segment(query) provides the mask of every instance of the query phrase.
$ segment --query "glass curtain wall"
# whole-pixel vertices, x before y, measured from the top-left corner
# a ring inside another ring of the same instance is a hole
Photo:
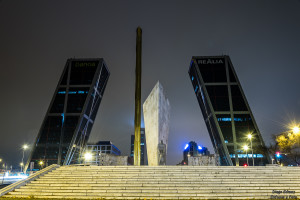
[[[37,170],[52,164],[57,164],[61,165],[65,164],[76,163],[79,161],[81,152],[85,146],[88,139],[105,89],[109,76],[109,72],[103,59],[68,59],[64,69],[45,117],[42,125],[35,142],[25,168],[29,170]]]
[[[253,159],[254,161],[254,165],[264,165],[270,162],[270,158],[265,147],[263,140],[255,121],[252,113],[230,59],[229,56],[201,56],[197,57],[192,57],[189,70],[189,75],[207,127],[211,139],[216,153],[220,156],[221,165],[253,165]],[[252,136],[251,140],[247,137],[250,133]],[[244,148],[245,144],[248,147],[247,152]]]

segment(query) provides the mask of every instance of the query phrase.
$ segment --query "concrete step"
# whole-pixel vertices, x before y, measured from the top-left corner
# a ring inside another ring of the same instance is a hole
[[[299,180],[295,179],[283,179],[277,180],[267,179],[261,180],[263,179],[154,179],[150,180],[146,179],[92,179],[88,180],[84,179],[42,179],[31,183],[45,183],[49,184],[56,183],[71,183],[69,182],[76,183],[130,183],[134,182],[139,183],[165,183],[163,182],[169,183],[170,181],[173,183],[192,183],[190,182],[203,184],[212,183],[223,183],[221,184],[230,183],[242,183],[240,184],[252,183],[299,183]]]
[[[93,196],[97,195],[102,197],[113,196],[122,196],[127,197],[125,196],[148,197],[171,196],[175,197],[182,196],[187,196],[185,197],[194,196],[204,197],[207,196],[230,196],[228,197],[237,196],[248,196],[249,198],[258,195],[262,196],[265,195],[270,196],[275,194],[271,192],[260,192],[262,193],[247,191],[249,192],[229,191],[219,191],[221,192],[209,191],[198,192],[190,191],[179,191],[181,192],[173,191],[161,191],[155,192],[146,190],[142,191],[138,190],[128,191],[124,190],[118,191],[119,190],[107,192],[100,190],[96,191],[94,190],[90,192],[85,192],[78,190],[80,191],[73,191],[67,192],[55,191],[43,192],[43,196],[51,196],[55,195],[64,196],[72,196],[76,195],[81,196]],[[12,192],[11,195],[19,195],[38,196],[42,193],[41,192],[37,192],[26,191],[22,192]]]
[[[247,199],[251,198],[258,199],[269,199],[273,196],[277,195],[296,196],[300,197],[300,168],[294,167],[219,167],[165,166],[152,167],[142,166],[138,167],[134,166],[65,166],[59,168],[44,176],[4,196],[7,197],[20,197],[27,198],[31,196],[38,198],[61,198],[94,199],[100,198],[111,199],[187,199]],[[295,194],[280,194],[274,193],[274,190],[282,191],[287,190],[295,192]]]
[[[213,180],[207,179],[187,179],[183,180],[177,179],[153,179],[149,180],[145,179],[128,179],[124,178],[126,179],[85,179],[77,180],[79,179],[71,180],[56,179],[48,180],[39,180],[31,182],[30,184],[52,184],[57,183],[61,184],[68,183],[74,184],[91,183],[91,184],[96,183],[114,184],[115,183],[119,184],[120,183],[140,183],[140,184],[153,182],[154,183],[170,183],[175,184],[179,183],[186,184],[192,183],[199,184],[208,183],[212,184],[231,183],[237,183],[241,184],[248,183],[280,183],[284,182],[299,183],[299,178],[298,180],[290,179],[292,180],[287,179],[279,180],[277,179],[273,181],[269,179],[267,179],[264,181],[260,179],[231,179],[233,180],[225,179],[224,180],[220,179]]]
[[[134,200],[139,199],[143,200],[148,199],[162,199],[164,200],[171,199],[169,200],[178,199],[186,200],[187,198],[186,196],[173,196],[167,197],[169,196],[160,196],[153,198],[149,198],[133,196],[134,197],[126,196],[127,197],[121,196],[116,196],[110,197],[108,196],[104,198],[107,199],[114,199],[112,200],[118,199],[122,199]],[[219,199],[244,199],[249,200],[249,196],[235,196],[237,197],[232,196],[228,196],[224,195],[225,196],[217,196],[219,197],[213,196],[205,196],[201,197],[197,196],[192,196],[188,198],[192,200],[193,199],[197,200],[202,199],[214,199],[212,200]],[[41,195],[36,198],[42,198],[61,199],[67,198],[76,199],[99,199],[99,196],[78,196],[80,195],[72,196],[67,196],[51,195],[51,197],[47,196],[43,196]],[[257,196],[250,198],[261,199],[270,199],[270,196],[262,195],[255,195]],[[29,198],[33,196],[23,195],[14,195],[14,197],[19,198]],[[7,196],[10,198],[12,197]]]
[[[188,186],[155,186],[157,187],[149,186],[116,186],[110,185],[112,186],[79,186],[55,186],[51,187],[51,189],[58,190],[75,190],[80,189],[85,190],[89,190],[93,189],[98,190],[104,189],[105,190],[113,189],[118,190],[129,189],[127,190],[133,189],[137,189],[162,190],[168,189],[173,190],[187,190],[191,189],[196,190],[211,190],[209,189],[216,190],[220,189],[227,190],[231,190],[238,189],[245,190],[249,189],[253,190],[268,189],[272,189],[270,190],[281,188],[279,189],[286,190],[292,189],[296,190],[300,190],[298,186],[290,187],[292,186],[280,186],[272,188],[268,187],[264,187],[254,186],[251,187],[247,186],[243,186],[235,187],[223,185],[218,187],[204,186],[193,187],[192,185],[187,187]],[[32,189],[49,189],[49,187],[39,186],[28,186],[25,188]],[[24,189],[23,187],[19,189]]]
[[[241,176],[192,176],[144,176],[140,175],[134,176],[123,176],[121,173],[118,177],[117,175],[111,176],[64,176],[54,177],[56,176],[50,177],[50,176],[42,178],[46,180],[55,179],[79,179],[77,180],[84,179],[126,179],[124,178],[131,179],[157,179],[162,179],[160,180],[167,179],[183,179],[181,180],[188,179],[192,179],[196,180],[203,179],[201,180],[214,179],[232,179],[230,180],[239,179],[263,179],[261,178],[270,179],[278,179],[282,180],[287,179],[293,179],[298,180],[300,177],[298,176]]]
[[[196,193],[194,194],[203,193],[222,193],[226,192],[245,193],[272,193],[272,191],[265,189],[260,189],[262,190],[247,188],[242,190],[239,188],[232,188],[228,189],[218,188],[213,189],[211,188],[205,188],[196,190],[194,189],[189,188],[181,189],[175,188],[177,189],[163,189],[147,188],[149,189],[141,188],[134,188],[130,189],[126,188],[121,189],[119,188],[108,188],[90,189],[74,188],[72,189],[60,189],[60,192],[63,193],[79,192],[88,193],[113,193],[117,192],[124,193],[151,193],[149,192],[158,193]],[[38,192],[54,193],[58,190],[56,189],[48,189],[42,188],[38,189],[20,188],[21,189],[16,189],[15,192],[27,193],[29,192],[40,193]],[[298,188],[295,192],[300,192],[300,188]]]

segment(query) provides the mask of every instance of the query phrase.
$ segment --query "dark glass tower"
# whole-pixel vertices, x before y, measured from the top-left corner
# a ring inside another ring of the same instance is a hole
[[[25,171],[30,163],[34,162],[34,169],[40,169],[39,163],[42,161],[44,166],[53,164],[66,165],[73,163],[77,163],[81,153],[85,146],[89,137],[107,82],[110,74],[103,59],[68,59],[49,107],[37,137],[26,165]]]
[[[189,70],[189,75],[207,127],[212,142],[216,153],[218,153],[221,161],[221,165],[242,165],[247,164],[247,155],[248,157],[248,164],[253,165],[252,155],[254,160],[255,165],[264,165],[270,162],[270,158],[265,147],[263,140],[241,86],[230,59],[229,56],[200,56],[198,57],[192,57]],[[246,145],[250,148],[246,152],[242,146]],[[247,138],[247,134],[252,134],[252,139]],[[251,142],[252,141],[252,150],[251,147]]]
[[[141,128],[140,131],[141,129],[141,156],[140,165],[147,165],[146,156],[146,143],[145,132],[145,128]],[[131,135],[131,152],[130,157],[134,158],[134,145],[135,135]]]

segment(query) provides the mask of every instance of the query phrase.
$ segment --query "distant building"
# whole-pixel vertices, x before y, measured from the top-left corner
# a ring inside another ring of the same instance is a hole
[[[252,165],[252,158],[254,158],[254,165],[264,165],[270,162],[270,158],[266,148],[262,137],[248,103],[229,56],[193,56],[189,68],[189,74],[193,87],[196,96],[200,106],[215,152],[220,156],[220,161],[221,165],[243,165],[247,163],[247,156],[249,161],[249,165]],[[251,150],[251,143],[247,136],[248,134],[252,134],[252,141],[253,147]],[[247,144],[249,148],[247,152],[242,147]]]
[[[85,163],[96,165],[101,165],[101,161],[100,156],[102,154],[109,154],[117,156],[119,156],[121,155],[121,151],[110,141],[100,141],[95,144],[89,144],[86,146],[85,153],[87,152],[91,154],[92,155],[92,159],[87,161],[82,161]]]
[[[93,126],[104,92],[110,74],[103,59],[94,58],[96,59],[68,59],[64,68],[63,72],[56,88],[47,112],[35,141],[27,162],[25,166],[25,172],[29,165],[34,169],[39,169],[40,167],[39,163],[43,162],[43,166],[54,164],[63,165],[67,165],[80,162],[79,156],[82,152],[87,142]]]
[[[145,128],[141,128],[141,161],[140,165],[147,165],[146,156],[146,143],[145,132]],[[130,148],[131,146],[130,156],[131,160],[133,159],[134,155],[134,143],[135,135],[131,135],[131,143]]]
[[[187,144],[186,145],[183,152],[183,156],[184,160],[183,158],[182,164],[187,165],[188,163],[188,157],[192,156],[197,157],[195,156],[206,155],[210,155],[210,153],[206,147],[203,147],[199,145],[197,145],[197,143],[193,141],[192,141]]]

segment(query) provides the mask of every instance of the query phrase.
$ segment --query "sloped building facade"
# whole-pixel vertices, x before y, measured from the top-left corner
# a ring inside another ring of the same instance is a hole
[[[28,160],[25,166],[25,171],[29,166],[33,169],[39,169],[41,164],[47,166],[52,164],[67,165],[73,163],[78,163],[81,158],[81,154],[87,142],[99,108],[108,79],[110,74],[104,60],[100,58],[94,59],[68,59],[65,66],[62,74],[43,122],[32,149]]]
[[[270,159],[262,137],[254,118],[231,61],[229,56],[196,56],[192,58],[189,69],[189,75],[209,133],[215,152],[219,154],[220,156],[221,165],[242,165],[246,164],[253,165],[252,159],[253,157],[255,165],[264,165],[270,162]],[[251,147],[251,142],[247,137],[248,134],[252,134],[252,150]],[[247,152],[242,148],[246,144],[249,148]]]

